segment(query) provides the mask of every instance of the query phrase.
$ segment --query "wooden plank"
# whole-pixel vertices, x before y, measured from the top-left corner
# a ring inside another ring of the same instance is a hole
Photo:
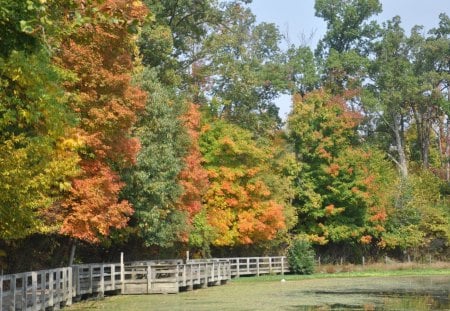
[[[47,271],[43,270],[45,271],[41,271],[41,284],[40,303],[40,307],[41,311],[45,311],[46,307],[46,292],[47,280],[46,282]]]
[[[68,290],[68,295],[66,303],[67,305],[71,305],[74,294],[73,293],[73,283],[72,285],[73,279],[73,272],[72,267],[68,267],[67,270],[67,278],[68,286],[67,284]]]
[[[12,300],[11,305],[11,309],[14,310],[16,309],[16,287],[17,283],[16,285],[16,275],[12,275],[11,280],[11,285],[10,283],[11,289],[11,298]]]
[[[37,283],[38,285],[37,278],[37,272],[31,272],[31,278],[32,282],[31,287],[32,292],[31,295],[31,310],[36,311],[38,310],[37,295]]]
[[[152,280],[153,276],[152,275],[152,269],[151,265],[148,265],[147,268],[147,293],[150,293],[152,289]]]
[[[104,265],[101,265],[100,268],[100,286],[99,293],[101,297],[104,297],[105,287],[105,279],[104,281],[105,276],[104,269]]]
[[[124,256],[123,252],[121,252],[120,261],[120,274],[121,288],[121,292],[124,293],[125,289],[125,280],[124,271],[125,273],[124,264]]]
[[[54,302],[53,308],[59,308],[59,307],[61,300],[61,277],[60,270],[54,270],[56,275],[55,288],[55,292],[56,298]]]
[[[49,307],[53,307],[54,303],[54,278],[53,280],[54,275],[53,271],[50,271],[49,274],[49,296],[48,305]]]

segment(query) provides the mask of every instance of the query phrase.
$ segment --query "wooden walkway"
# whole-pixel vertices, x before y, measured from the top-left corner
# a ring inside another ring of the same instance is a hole
[[[245,275],[283,274],[289,271],[285,257],[251,257],[245,258],[240,257],[236,258],[225,258],[202,260],[189,260],[185,263],[181,260],[162,260],[127,262],[104,264],[87,264],[55,269],[30,272],[0,276],[0,311],[33,310],[57,310],[67,305],[71,305],[74,300],[78,300],[88,296],[102,296],[106,294],[138,294],[177,293],[181,290],[190,290],[224,284],[233,277],[237,277]]]

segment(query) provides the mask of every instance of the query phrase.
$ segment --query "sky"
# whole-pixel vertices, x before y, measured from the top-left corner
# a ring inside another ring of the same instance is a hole
[[[314,0],[254,0],[250,6],[252,11],[256,16],[258,22],[268,22],[277,24],[282,34],[288,37],[289,43],[297,45],[301,44],[305,44],[310,46],[314,49],[318,41],[323,35],[326,29],[326,25],[322,19],[315,17],[314,4]],[[397,15],[401,17],[403,27],[408,34],[414,25],[423,25],[426,31],[437,26],[439,21],[438,17],[440,13],[445,13],[450,16],[450,0],[381,0],[383,12],[374,18],[381,23]],[[280,117],[285,118],[290,109],[290,100],[288,96],[283,96],[276,102],[280,109]]]

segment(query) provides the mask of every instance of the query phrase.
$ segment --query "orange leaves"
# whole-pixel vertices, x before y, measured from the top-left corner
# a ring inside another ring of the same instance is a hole
[[[62,204],[64,220],[61,230],[61,233],[90,242],[99,242],[99,236],[107,236],[111,227],[118,228],[122,228],[126,226],[128,218],[133,212],[132,208],[127,201],[117,202],[117,196],[123,185],[119,180],[118,175],[110,170],[110,168],[97,161],[93,161],[82,166],[86,176],[74,180],[70,192],[69,198]]]
[[[147,12],[145,7],[140,1],[108,0],[80,4],[80,11],[86,13],[91,22],[82,26],[63,41],[60,54],[55,60],[75,77],[65,83],[66,90],[76,95],[71,105],[79,120],[77,132],[85,143],[84,148],[80,148],[82,174],[73,180],[70,194],[62,203],[64,219],[61,232],[68,235],[91,242],[98,242],[100,236],[108,236],[110,228],[122,228],[127,225],[128,217],[133,211],[128,201],[118,201],[118,195],[123,186],[116,171],[134,164],[140,145],[137,139],[130,137],[131,128],[136,121],[136,114],[145,108],[146,94],[140,89],[130,84],[133,67],[134,39],[129,32],[129,27],[141,21]]]
[[[179,177],[180,182],[184,189],[184,193],[181,197],[178,205],[180,209],[188,211],[191,220],[201,210],[202,202],[202,197],[206,190],[209,184],[208,177],[208,172],[203,168],[202,164],[204,160],[201,154],[198,143],[200,123],[200,114],[198,106],[192,103],[188,107],[188,112],[182,117],[191,139],[191,144],[187,155],[184,160],[185,162],[185,168],[180,172]]]
[[[205,149],[205,156],[208,160],[210,186],[204,197],[209,222],[216,232],[215,245],[222,245],[250,244],[273,239],[279,231],[285,228],[284,207],[275,200],[273,190],[267,181],[272,178],[267,161],[273,157],[271,148],[263,148],[255,143],[250,133],[235,126],[219,122],[215,124],[204,134],[203,139],[209,143]]]
[[[373,215],[368,219],[372,222],[382,222],[386,221],[387,217],[387,215],[385,211],[383,209],[382,211],[379,211],[375,214]]]
[[[372,236],[368,235],[365,235],[360,238],[360,242],[363,244],[370,244],[372,241]]]
[[[260,180],[253,182],[243,183],[243,180],[236,177],[242,174],[232,175],[229,169],[225,169],[220,171],[216,180],[211,181],[211,186],[205,195],[210,223],[217,231],[219,237],[215,242],[216,245],[249,244],[273,239],[278,231],[286,227],[283,212],[283,206],[270,199],[270,191],[267,186]],[[227,216],[221,219],[218,215],[222,217]]]
[[[327,169],[327,173],[329,173],[332,177],[336,177],[338,176],[340,167],[339,164],[335,163],[332,163]]]
[[[332,215],[334,211],[335,206],[332,204],[331,204],[325,207],[325,213],[328,215]]]

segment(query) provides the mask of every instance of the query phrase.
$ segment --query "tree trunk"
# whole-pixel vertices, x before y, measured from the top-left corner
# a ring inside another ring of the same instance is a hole
[[[400,172],[402,179],[406,179],[408,176],[408,171],[406,155],[404,150],[404,146],[402,138],[400,122],[401,121],[395,115],[393,118],[393,129],[396,146],[398,154],[398,164]]]
[[[69,261],[69,267],[73,265],[75,255],[76,247],[76,241],[73,239],[72,238],[70,243],[71,245]]]

